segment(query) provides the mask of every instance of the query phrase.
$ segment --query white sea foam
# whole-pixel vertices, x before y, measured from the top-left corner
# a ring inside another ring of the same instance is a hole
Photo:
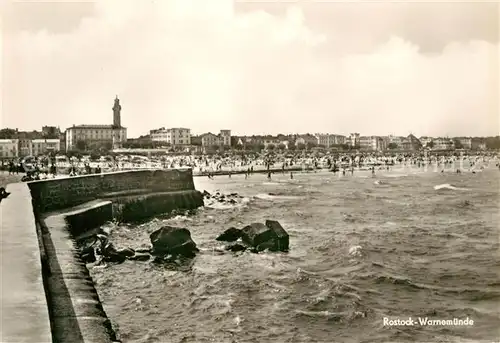
[[[280,183],[278,182],[264,182],[261,184],[266,185],[280,185]]]
[[[459,190],[464,191],[469,189],[465,188],[461,188],[453,186],[449,184],[442,184],[434,186],[434,190],[448,189],[451,190]]]
[[[389,177],[396,178],[401,177],[406,177],[409,175],[407,174],[388,174],[384,176]]]
[[[349,249],[349,255],[354,256],[361,256],[362,254],[362,246],[358,245],[354,246],[351,246]]]
[[[275,195],[263,193],[255,196],[255,198],[257,198],[263,200],[270,200],[268,201],[277,200],[289,200],[298,199],[301,197],[295,196],[289,196],[279,195]]]

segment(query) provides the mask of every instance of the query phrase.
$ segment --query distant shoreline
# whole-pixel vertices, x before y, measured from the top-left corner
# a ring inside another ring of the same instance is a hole
[[[322,170],[326,171],[329,169],[321,168],[317,168],[309,167],[305,168],[299,167],[284,168],[286,169],[278,168],[272,168],[268,170],[266,169],[255,169],[249,173],[252,174],[257,174],[255,173],[264,174],[270,172],[273,174],[277,173],[298,172],[315,171]],[[249,171],[245,170],[237,170],[233,171],[225,170],[218,170],[220,171],[206,172],[193,172],[193,177],[199,177],[211,175],[215,176],[234,175],[240,175],[245,174]]]

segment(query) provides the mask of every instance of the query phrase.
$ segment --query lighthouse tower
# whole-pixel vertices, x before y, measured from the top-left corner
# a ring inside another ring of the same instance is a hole
[[[121,119],[121,107],[119,98],[116,96],[114,101],[114,105],[112,109],[113,111],[113,149],[118,149],[122,147],[122,142],[124,141],[125,137],[121,137],[123,136],[122,132]]]

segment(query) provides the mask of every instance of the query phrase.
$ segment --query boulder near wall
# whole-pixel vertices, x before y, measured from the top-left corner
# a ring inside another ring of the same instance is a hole
[[[153,247],[152,250],[152,254],[157,256],[174,255],[179,255],[187,257],[193,257],[198,250],[195,243],[191,237],[190,231],[184,228],[181,228],[169,226],[164,226],[149,235]]]
[[[268,249],[272,251],[288,251],[289,247],[289,235],[282,227],[279,222],[267,219],[265,224],[259,223],[253,223],[244,227],[242,230],[242,241],[248,245],[257,249],[257,251]]]

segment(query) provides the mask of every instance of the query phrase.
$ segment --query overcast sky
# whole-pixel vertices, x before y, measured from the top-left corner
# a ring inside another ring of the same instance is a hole
[[[113,100],[117,94],[122,102],[122,125],[127,126],[129,138],[159,127],[189,127],[195,134],[229,128],[236,134],[327,132],[345,134],[358,131],[363,135],[407,134],[442,136],[499,134],[499,62],[499,3],[415,2],[410,3],[382,2],[316,2],[312,0],[234,3],[226,0],[126,0],[87,2],[26,1],[20,2],[2,2],[1,106],[0,127],[40,130],[42,125],[56,125],[64,129],[74,124],[111,124]]]

